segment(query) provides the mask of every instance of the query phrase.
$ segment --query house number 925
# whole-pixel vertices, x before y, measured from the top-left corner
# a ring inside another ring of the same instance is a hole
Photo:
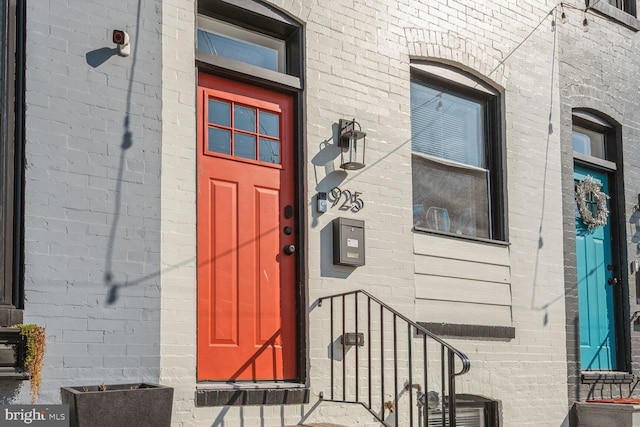
[[[352,193],[351,191],[347,189],[343,190],[338,187],[334,187],[328,195],[328,201],[332,203],[331,207],[336,207],[334,206],[339,205],[339,209],[344,211],[349,210],[355,213],[362,209],[364,206],[364,201],[360,197],[362,193],[356,191]]]

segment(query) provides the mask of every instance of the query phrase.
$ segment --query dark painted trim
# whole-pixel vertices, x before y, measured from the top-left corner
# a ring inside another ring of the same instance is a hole
[[[438,336],[447,337],[455,337],[474,338],[487,339],[510,340],[515,338],[515,327],[479,325],[442,323],[430,322],[416,322],[421,326]]]
[[[612,264],[614,268],[613,276],[619,278],[619,285],[613,289],[616,341],[616,364],[619,371],[631,371],[630,326],[626,319],[630,319],[628,267],[626,266],[627,252],[626,241],[627,243],[626,227],[619,224],[626,224],[625,211],[623,170],[616,165],[623,165],[622,128],[617,124],[606,127],[596,124],[574,115],[571,123],[605,134],[606,161],[577,153],[573,153],[574,169],[576,165],[600,170],[608,174],[610,183],[609,188],[610,197],[614,202],[610,204],[610,221],[612,241]],[[613,168],[607,166],[613,164]],[[579,352],[577,358],[579,364]]]
[[[275,405],[304,404],[309,403],[310,390],[307,388],[274,388],[270,389],[235,389],[227,390],[223,389],[205,390],[197,390],[195,398],[195,407],[232,406],[261,405]]]
[[[507,190],[506,183],[506,154],[503,135],[503,115],[501,114],[503,94],[494,88],[495,93],[491,94],[470,87],[466,85],[423,70],[417,67],[412,67],[410,81],[450,94],[484,104],[485,108],[485,135],[486,140],[485,159],[489,173],[489,215],[491,222],[490,231],[491,235],[489,239],[481,239],[491,241],[508,241],[506,194]],[[488,83],[469,73],[454,67],[446,67],[486,87]]]
[[[209,16],[223,16],[224,20],[233,24],[278,38],[286,39],[300,27],[300,24],[290,17],[270,6],[255,0],[198,0],[198,13]]]
[[[612,21],[620,24],[636,32],[640,30],[640,21],[635,17],[636,13],[636,7],[635,0],[627,3],[629,3],[625,11],[616,7],[598,0],[587,0],[587,4],[588,10],[592,10],[596,12],[600,15]]]
[[[594,372],[584,371],[581,375],[581,384],[630,384],[636,381],[634,375],[626,372]]]
[[[14,308],[13,306],[4,306],[0,308],[0,327],[5,326],[15,325],[23,323],[23,310]]]
[[[308,251],[308,225],[307,180],[305,179],[307,170],[307,155],[305,133],[306,114],[305,105],[305,95],[303,91],[299,91],[295,99],[296,103],[294,109],[296,113],[296,128],[294,132],[297,144],[296,156],[297,164],[296,177],[297,211],[296,222],[298,227],[297,231],[299,251],[298,262],[298,272],[297,277],[299,286],[298,291],[298,353],[299,381],[310,387],[310,373],[311,361],[310,357],[309,322],[310,311],[309,304]]]
[[[590,398],[599,393],[605,397],[628,396],[632,394],[635,382],[628,382],[632,375],[630,305],[629,293],[630,288],[627,262],[627,225],[624,186],[622,126],[599,112],[572,107],[566,100],[562,105],[561,149],[562,153],[563,223],[566,332],[567,346],[567,371],[568,385],[567,392],[570,409],[574,402]],[[617,240],[611,248],[614,255],[613,263],[623,286],[618,286],[614,295],[616,302],[616,332],[619,337],[617,341],[618,371],[600,372],[582,371],[580,364],[580,347],[575,242],[575,227],[574,168],[576,164],[598,169],[609,174],[611,198],[616,201],[611,207],[612,236]],[[587,156],[576,155],[573,151],[571,134],[574,123],[606,134],[606,162],[595,161]],[[590,120],[582,115],[583,111],[597,116],[597,118],[608,122],[606,126],[599,122]],[[610,161],[615,162],[615,170],[608,165]],[[628,384],[628,390],[622,390],[621,384]],[[606,383],[610,387],[602,387]]]
[[[487,239],[476,237],[471,236],[459,235],[454,233],[435,230],[427,229],[419,227],[414,227],[413,230],[415,232],[438,235],[440,236],[447,237],[458,240],[465,240],[499,246],[509,246],[512,244],[507,241]]]
[[[16,101],[15,106],[16,110],[15,119],[15,160],[14,179],[15,187],[14,201],[15,205],[14,214],[14,245],[13,304],[18,308],[24,308],[24,243],[23,239],[24,233],[24,193],[25,183],[24,170],[25,156],[24,152],[25,140],[24,134],[25,126],[25,100],[26,26],[26,0],[18,0],[17,4],[16,31],[16,68],[15,93]]]
[[[617,165],[613,162],[590,156],[580,153],[575,152],[574,155],[574,159],[589,165],[591,167],[595,166],[605,171],[617,171]]]
[[[26,338],[20,332],[20,328],[14,328],[0,327],[0,379],[11,380],[26,380],[30,378],[30,374],[25,372],[26,348]]]
[[[304,69],[305,53],[304,26],[300,23],[276,10],[255,0],[199,0],[197,12],[286,40],[287,48],[287,75],[247,64],[227,58],[217,56],[195,49],[196,66],[199,71],[209,72],[220,76],[292,95],[294,102],[294,141],[296,152],[296,230],[298,238],[296,243],[297,265],[297,294],[298,304],[296,312],[297,320],[297,357],[298,369],[296,381],[310,387],[309,316],[308,262],[307,255],[308,239],[306,171],[307,153],[305,141],[305,125],[306,121],[304,83]],[[196,397],[203,402],[240,402],[269,399],[279,399],[283,389],[277,389],[269,396],[259,394],[266,390],[226,390],[222,387],[218,389],[206,390],[199,390]],[[289,403],[308,403],[308,390],[304,402],[294,402],[289,400],[297,400],[300,388],[296,388],[282,398]],[[196,402],[197,406],[219,406],[206,404],[200,405]]]
[[[616,292],[613,296],[618,300],[614,302],[618,309],[616,321],[616,328],[620,338],[618,344],[618,371],[632,372],[631,337],[631,327],[630,284],[629,270],[627,262],[629,258],[627,242],[629,241],[626,213],[626,204],[624,186],[624,172],[622,168],[611,172],[615,187],[612,196],[616,202],[612,210],[613,226],[611,230],[615,233],[614,248],[616,252],[615,267],[615,273],[619,279],[621,285],[616,287]],[[615,162],[619,165],[624,165],[624,154],[622,136],[622,127],[618,125],[613,133],[612,138],[616,148],[610,147],[611,150],[615,149]]]
[[[214,72],[223,76],[233,76],[237,78],[239,74],[243,75],[245,80],[263,84],[276,85],[279,89],[296,90],[302,89],[300,78],[251,65],[238,61],[223,57],[210,54],[204,51],[196,50],[196,61],[199,68]]]
[[[14,137],[15,133],[14,128],[15,119],[13,102],[14,98],[15,84],[9,84],[14,82],[15,57],[13,53],[15,49],[15,0],[9,0],[2,6],[3,10],[2,39],[6,45],[2,48],[1,66],[5,77],[0,81],[2,97],[1,96],[2,107],[0,111],[0,131],[2,132],[0,150],[0,180],[0,196],[4,200],[0,207],[2,222],[0,226],[0,241],[2,246],[0,254],[0,289],[2,304],[12,304],[13,274],[13,191],[14,183],[13,179]]]
[[[293,18],[276,9],[257,0],[199,0],[198,5],[198,14],[214,17],[243,28],[271,36],[285,41],[287,49],[287,67],[286,74],[300,78],[304,73],[303,60],[303,25]]]
[[[3,6],[5,9],[3,31],[4,46],[0,65],[4,70],[2,109],[0,128],[2,133],[2,147],[0,147],[1,174],[0,195],[3,199],[0,215],[4,220],[0,230],[1,245],[0,288],[2,292],[2,301],[0,305],[0,325],[9,325],[13,323],[4,323],[18,318],[22,319],[22,313],[16,313],[16,308],[22,309],[24,305],[23,287],[24,265],[23,231],[24,227],[24,133],[25,119],[25,44],[26,32],[25,25],[26,7],[25,0],[10,0]]]

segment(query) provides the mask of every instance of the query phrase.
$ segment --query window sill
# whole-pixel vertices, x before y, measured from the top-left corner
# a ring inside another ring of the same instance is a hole
[[[19,371],[13,368],[0,368],[0,380],[29,380],[31,377],[31,375],[27,373]]]
[[[515,327],[499,326],[477,325],[461,324],[426,322],[417,322],[418,324],[434,334],[441,337],[456,338],[479,339],[509,341],[515,338]]]
[[[260,383],[203,383],[197,384],[195,403],[196,407],[233,406],[264,405],[276,405],[301,404],[309,402],[309,388],[303,384],[287,382],[262,382]]]
[[[635,17],[626,12],[611,5],[598,1],[589,1],[588,9],[594,10],[605,17],[622,25],[634,31],[640,31],[640,21]]]
[[[21,334],[19,328],[0,327],[0,380],[26,380],[30,379],[30,375],[23,371],[25,349],[24,347],[26,343]]]
[[[429,234],[441,236],[461,240],[467,240],[473,242],[489,244],[497,246],[510,246],[510,242],[506,241],[495,240],[462,235],[457,234],[453,233],[434,230],[417,227],[414,227],[413,230],[415,233],[422,234]]]
[[[594,166],[596,166],[607,171],[616,171],[617,169],[615,162],[613,162],[601,159],[580,153],[573,152],[574,160]]]
[[[13,305],[0,305],[0,326],[4,327],[23,323],[23,310],[15,308]]]

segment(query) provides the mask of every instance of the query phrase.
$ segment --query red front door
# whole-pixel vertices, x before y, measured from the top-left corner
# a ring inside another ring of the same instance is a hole
[[[295,379],[297,373],[296,364],[295,255],[288,247],[295,244],[293,128],[293,102],[290,96],[200,73],[199,78],[198,99],[198,336],[197,380],[258,380]]]

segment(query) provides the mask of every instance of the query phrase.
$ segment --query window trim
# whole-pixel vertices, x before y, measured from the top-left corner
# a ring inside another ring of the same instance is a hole
[[[3,71],[0,123],[0,180],[0,195],[3,201],[1,206],[3,221],[0,225],[0,236],[3,242],[0,252],[0,279],[2,288],[0,298],[0,310],[22,309],[24,305],[23,290],[23,213],[23,201],[24,117],[24,44],[25,0],[9,0],[4,4],[5,10],[2,39],[3,47],[1,64]],[[10,314],[11,319],[16,317]]]
[[[600,3],[607,4],[631,15],[634,16],[636,15],[636,7],[635,0],[614,0],[615,4],[613,4],[606,2],[597,2]],[[596,4],[594,1],[594,7]]]
[[[612,170],[616,170],[616,160],[618,151],[617,132],[615,127],[611,125],[608,121],[597,115],[587,110],[583,110],[575,109],[572,113],[572,134],[573,132],[573,127],[576,126],[602,134],[604,137],[605,145],[604,149],[605,155],[605,159],[601,159],[596,157],[573,151],[573,156],[589,163],[603,166],[608,169]]]
[[[573,160],[572,167],[581,166],[598,169],[609,176],[611,232],[612,240],[612,263],[620,275],[622,286],[615,287],[614,296],[614,315],[617,338],[617,370],[611,372],[619,372],[630,371],[631,367],[630,326],[626,319],[630,318],[629,294],[630,280],[624,260],[627,259],[627,237],[624,224],[628,221],[625,216],[626,208],[623,173],[622,127],[617,121],[595,110],[587,108],[572,108],[571,130],[576,125],[605,135],[605,154],[606,160],[572,151]],[[580,363],[579,353],[572,355],[578,364]],[[575,214],[574,210],[575,203],[573,201],[571,215]],[[572,288],[572,292],[577,296],[577,288]],[[577,309],[577,301],[575,307]]]
[[[635,1],[627,7],[622,8],[595,0],[587,0],[587,10],[592,10],[596,13],[612,21],[614,21],[636,32],[640,30],[640,20],[637,19],[637,5]]]
[[[266,49],[277,52],[276,70],[271,70],[277,72],[282,73],[286,73],[286,41],[280,38],[276,38],[269,35],[251,30],[205,15],[198,15],[197,22],[198,26],[197,31],[202,31],[228,39],[237,41],[242,44],[253,45]],[[267,67],[260,68],[271,69]]]
[[[232,78],[236,78],[241,77],[242,80],[250,82],[288,90],[298,90],[302,89],[302,82],[299,78],[259,67],[224,57],[213,55],[204,51],[196,50],[196,64],[199,69],[210,71],[223,77]]]
[[[421,61],[411,64],[411,82],[426,85],[431,87],[436,86],[443,92],[484,104],[485,161],[489,175],[488,191],[489,205],[490,238],[485,238],[462,235],[419,227],[413,227],[414,232],[423,232],[449,236],[458,238],[488,242],[508,242],[507,212],[506,201],[506,184],[505,149],[502,136],[503,122],[501,113],[502,99],[501,92],[489,85],[484,81],[469,73],[449,65],[425,61]],[[475,88],[469,86],[469,81],[478,84]],[[454,79],[455,74],[460,77]]]
[[[226,58],[216,56],[196,49],[196,60],[204,65],[208,64],[219,67],[223,64],[231,65],[233,70],[247,75],[248,79],[255,80],[256,76],[266,81],[274,80],[274,75],[286,76],[297,79],[298,83],[290,86],[296,89],[302,88],[301,79],[303,72],[303,30],[302,25],[273,8],[256,1],[236,0],[199,0],[198,5],[198,16],[213,18],[253,32],[279,39],[285,42],[285,69],[283,73],[272,71]],[[276,81],[291,81],[291,79],[276,77]]]

